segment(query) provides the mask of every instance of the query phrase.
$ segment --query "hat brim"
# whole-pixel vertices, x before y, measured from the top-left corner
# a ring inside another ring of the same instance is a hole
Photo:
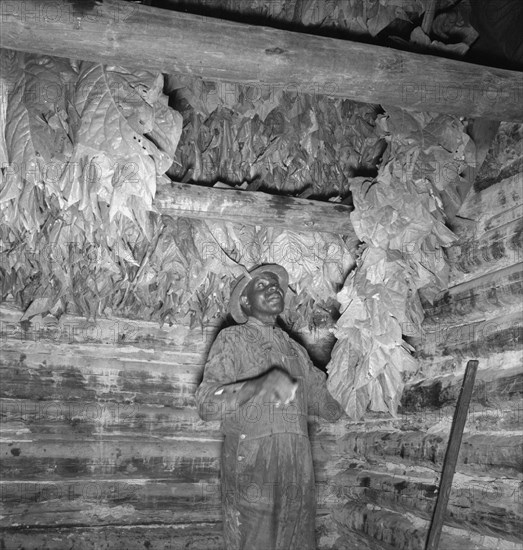
[[[278,264],[264,264],[250,271],[239,279],[232,290],[230,299],[229,308],[231,314],[233,318],[237,323],[242,324],[248,320],[248,316],[244,312],[241,307],[240,302],[241,295],[252,279],[261,274],[267,272],[272,273],[278,277],[279,283],[285,294],[287,292],[289,277],[288,273],[284,267]]]

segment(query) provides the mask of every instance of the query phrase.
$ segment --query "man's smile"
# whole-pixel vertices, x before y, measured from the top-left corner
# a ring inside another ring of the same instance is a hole
[[[270,272],[265,272],[254,278],[245,289],[241,297],[242,303],[242,307],[245,307],[248,314],[264,322],[274,323],[277,315],[283,311],[285,305],[284,300],[285,292],[282,288],[278,276]]]

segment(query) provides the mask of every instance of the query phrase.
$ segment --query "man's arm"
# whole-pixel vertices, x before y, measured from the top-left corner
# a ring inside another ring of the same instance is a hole
[[[234,335],[222,330],[218,335],[212,345],[205,365],[203,379],[195,394],[199,415],[204,421],[222,420],[224,411],[234,411],[238,406],[236,393],[229,393],[217,392],[225,385],[235,383],[237,378],[236,353],[234,342]]]
[[[344,408],[332,396],[327,388],[327,375],[313,364],[305,349],[303,351],[307,361],[307,393],[309,413],[316,415],[330,422],[335,422],[346,415]]]
[[[234,383],[222,385],[213,394],[218,396],[223,395],[230,398],[235,396],[239,406],[243,405],[256,395],[263,395],[267,396],[267,401],[276,403],[276,408],[281,404],[287,404],[294,398],[297,388],[297,381],[292,378],[287,372],[278,367],[273,367],[260,376]]]
[[[223,396],[224,399],[236,399],[237,404],[240,406],[244,404],[258,393],[258,381],[254,379],[232,383],[219,386],[214,392],[214,396]]]
[[[287,404],[294,396],[297,386],[297,382],[282,369],[275,367],[258,377],[238,381],[238,368],[237,364],[241,359],[241,349],[246,343],[239,340],[238,336],[230,331],[222,331],[217,337],[211,348],[205,367],[203,379],[195,394],[199,416],[205,421],[222,420],[226,414],[230,415],[256,395],[264,394],[269,402]]]

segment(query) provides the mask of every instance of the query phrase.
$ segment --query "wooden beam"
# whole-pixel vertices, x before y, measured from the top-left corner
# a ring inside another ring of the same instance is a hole
[[[366,431],[349,431],[335,442],[336,452],[357,460],[364,459],[372,464],[383,463],[383,470],[387,470],[385,463],[398,466],[401,470],[407,467],[426,468],[439,472],[443,465],[448,439],[439,431],[424,432],[416,428],[396,430],[390,427],[376,426],[369,421]],[[518,438],[501,430],[499,434],[486,436],[480,433],[467,433],[464,437],[464,444],[459,460],[458,472],[473,476],[480,470],[487,468],[490,476],[505,476],[515,478],[521,473],[521,445]],[[354,424],[348,425],[347,430],[354,429]]]
[[[518,406],[523,398],[523,386],[522,382],[523,366],[517,364],[510,368],[510,361],[506,355],[506,361],[501,369],[499,364],[480,371],[477,376],[471,402],[471,417],[476,421],[484,415],[489,418],[489,431],[496,431],[502,433],[503,429],[520,428],[522,423],[518,411]],[[426,424],[430,427],[448,417],[451,408],[455,408],[462,386],[462,376],[457,374],[447,374],[428,378],[405,386],[401,398],[401,417],[403,422],[409,419],[409,425],[416,421],[416,427],[422,424]]]
[[[349,236],[348,242],[358,243],[350,218],[351,208],[342,204],[316,201],[285,196],[272,195],[260,192],[226,189],[173,182],[158,186],[154,202],[162,214],[185,217],[253,225],[280,227],[295,231],[308,232],[315,231],[339,234]]]
[[[334,508],[332,513],[337,527],[342,535],[342,542],[349,540],[354,544],[339,546],[343,548],[352,548],[360,550],[382,550],[386,549],[405,550],[418,549],[423,547],[423,527],[426,522],[420,518],[403,512],[392,512],[389,508],[372,505],[358,499],[348,500],[345,505]],[[503,548],[503,542],[493,537],[484,545],[471,540],[471,532],[462,528],[443,533],[441,550],[492,550],[494,544],[494,548]],[[360,536],[360,539],[353,539],[353,533]]]
[[[0,46],[11,49],[162,71],[166,73],[183,73],[221,82],[233,82],[255,86],[261,92],[280,89],[354,99],[362,102],[391,104],[414,110],[442,112],[498,120],[523,121],[523,73],[465,63],[461,61],[401,51],[379,46],[259,26],[255,26],[155,8],[121,0],[106,0],[102,2],[74,0],[55,0],[49,3],[38,0],[7,0],[0,3]]]
[[[180,523],[156,521],[154,525],[148,524],[141,520],[129,525],[114,524],[106,528],[98,526],[69,525],[34,527],[3,527],[3,539],[6,548],[46,548],[53,547],[57,548],[66,546],[82,548],[86,550],[96,550],[103,547],[114,548],[132,548],[137,546],[136,541],[146,541],[146,547],[155,550],[172,547],[184,548],[189,547],[195,550],[219,550],[223,548],[222,525],[218,514],[213,515],[208,513],[205,521]],[[144,497],[143,501],[150,501],[152,497]],[[42,512],[41,517],[48,515]]]
[[[439,295],[432,304],[425,308],[426,317],[423,324],[424,328],[448,326],[485,318],[491,320],[494,315],[504,313],[508,314],[512,305],[520,310],[521,300],[523,293],[523,262],[518,262],[509,266],[448,288]],[[523,226],[519,225],[520,231]]]
[[[450,492],[458,458],[463,432],[467,418],[468,409],[472,395],[476,373],[478,365],[478,361],[474,360],[470,360],[467,365],[462,388],[458,401],[454,416],[442,473],[437,500],[430,528],[428,533],[426,545],[426,550],[437,550],[445,517],[446,510],[450,496]]]
[[[521,540],[521,523],[514,492],[518,486],[518,480],[496,480],[496,489],[492,493],[492,477],[477,476],[470,478],[461,478],[459,485],[452,489],[446,521],[446,525],[451,528],[464,530],[489,537],[497,537],[514,543],[505,545],[509,548]],[[412,475],[387,472],[386,464],[373,464],[369,469],[349,468],[336,476],[331,482],[336,484],[338,492],[354,502],[370,504],[369,509],[380,507],[403,516],[417,517],[415,521],[429,521],[437,495],[437,488],[428,472],[422,477],[419,473]],[[411,538],[407,538],[402,545],[397,539],[393,548],[397,550],[401,548],[422,548],[412,544]],[[356,545],[352,547],[343,545],[344,549],[361,550],[360,546]],[[382,545],[374,545],[371,550],[383,549]],[[414,530],[422,536],[424,531],[418,528]],[[442,545],[442,549],[456,548]],[[462,548],[468,550],[472,547],[468,545]],[[484,490],[478,492],[478,485]]]

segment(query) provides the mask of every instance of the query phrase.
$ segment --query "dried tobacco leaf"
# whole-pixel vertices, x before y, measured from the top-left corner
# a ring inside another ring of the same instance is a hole
[[[374,2],[377,12],[367,19],[366,25],[371,36],[376,36],[383,30],[390,25],[390,23],[396,19],[400,19],[410,21],[410,19],[405,11],[401,6],[388,2],[385,4],[381,2]]]

